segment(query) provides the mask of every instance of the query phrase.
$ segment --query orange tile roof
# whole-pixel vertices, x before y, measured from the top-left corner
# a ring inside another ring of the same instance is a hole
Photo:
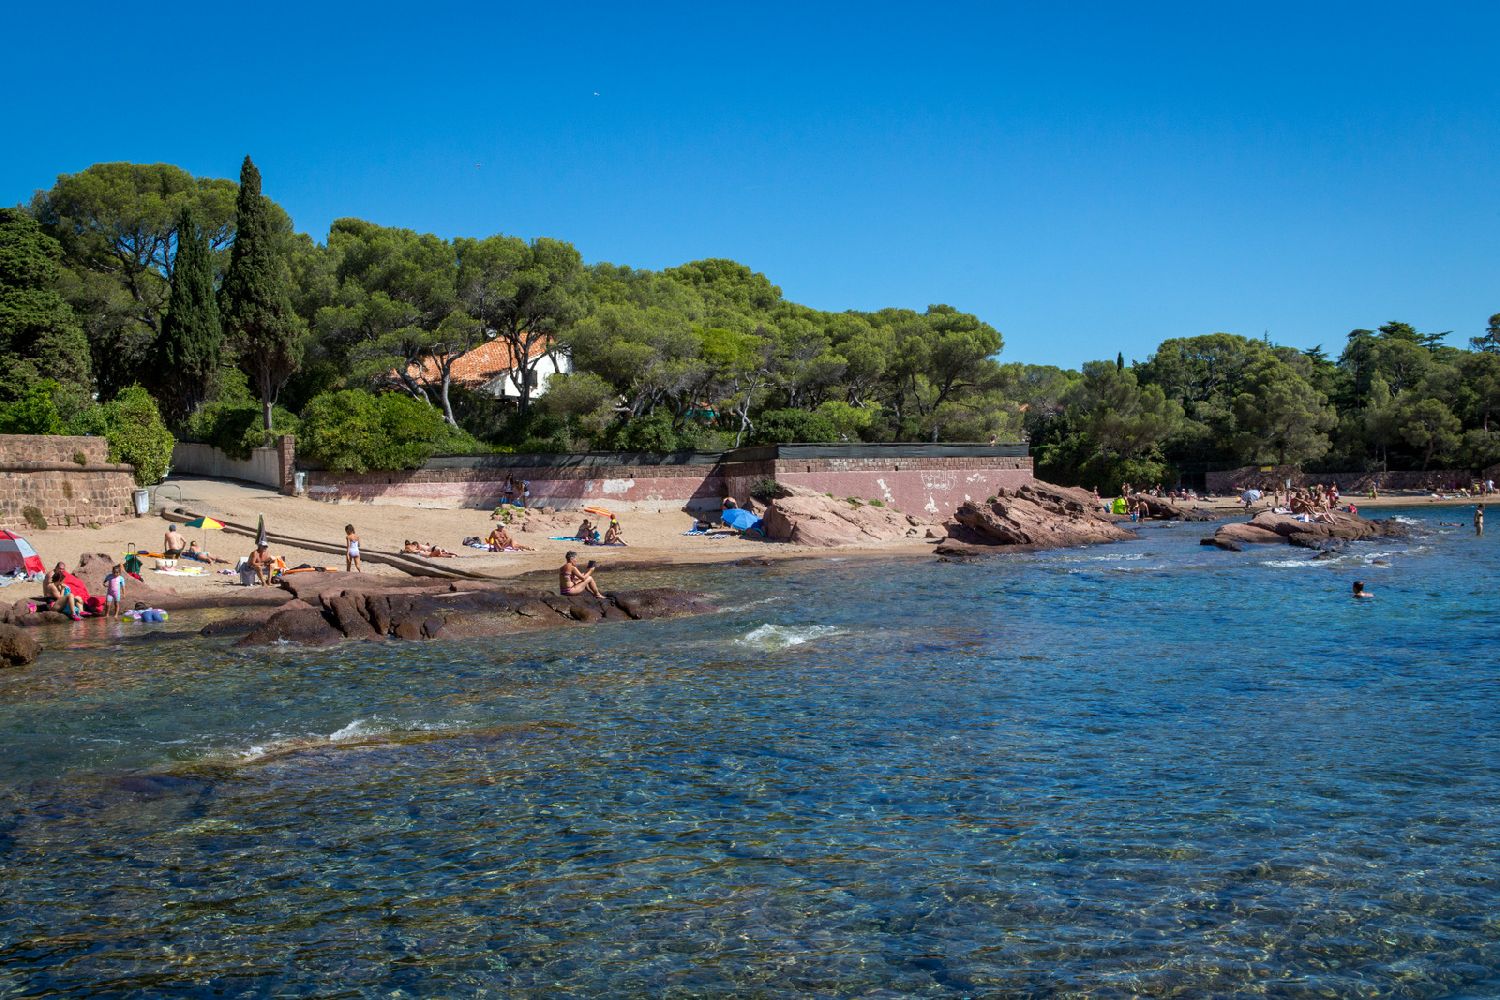
[[[459,356],[452,366],[451,380],[453,385],[469,387],[484,385],[516,368],[513,354],[508,344],[497,339],[488,341]],[[441,373],[435,360],[429,356],[419,365],[410,365],[407,370],[410,377],[433,383],[440,381]],[[535,359],[545,354],[551,344],[545,339],[532,345],[528,357]]]

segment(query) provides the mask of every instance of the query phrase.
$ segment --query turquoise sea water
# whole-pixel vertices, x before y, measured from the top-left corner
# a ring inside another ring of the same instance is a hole
[[[91,625],[91,646],[0,677],[0,996],[1052,996],[1487,997],[1500,995],[1500,540],[1472,537],[1467,510],[1419,511],[1417,538],[1354,546],[1334,560],[1287,547],[1228,554],[1196,545],[1205,526],[1151,526],[1137,543],[952,564],[926,560],[847,560],[687,571],[679,582],[716,593],[727,611],[703,618],[569,630],[507,641],[236,651],[220,640],[120,644],[144,627]],[[1369,602],[1346,596],[1356,577],[1378,594]]]

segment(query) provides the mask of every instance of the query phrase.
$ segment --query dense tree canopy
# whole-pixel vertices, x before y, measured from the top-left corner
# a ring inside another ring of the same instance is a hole
[[[1044,476],[1111,489],[1249,463],[1315,464],[1328,469],[1487,467],[1500,460],[1500,313],[1467,334],[1433,333],[1396,320],[1301,350],[1222,332],[1167,340],[1143,361],[1101,360],[1076,371],[999,361],[1004,339],[993,326],[951,305],[827,313],[788,301],[771,279],[732,259],[705,259],[658,271],[583,261],[566,241],[503,235],[455,239],[348,218],[336,220],[323,243],[293,232],[287,214],[261,193],[259,173],[247,157],[240,182],[194,177],[171,165],[101,164],[61,178],[23,211],[0,213],[0,402],[11,427],[103,427],[88,408],[138,382],[153,387],[171,427],[245,448],[256,441],[248,413],[278,432],[297,426],[327,461],[352,468],[418,460],[418,438],[435,427],[431,449],[711,449],[778,440],[1029,440]],[[463,353],[490,340],[503,343],[520,363],[507,372],[510,401],[480,394],[453,377]],[[536,369],[546,355],[570,357],[574,374],[555,377],[536,406]],[[403,445],[364,454],[397,429]]]

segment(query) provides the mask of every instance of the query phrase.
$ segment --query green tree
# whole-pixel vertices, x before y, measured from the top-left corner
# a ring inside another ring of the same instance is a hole
[[[206,399],[219,367],[223,337],[214,286],[214,272],[208,236],[197,227],[191,208],[184,207],[179,217],[177,247],[171,278],[171,292],[157,347],[156,371],[158,396],[169,419],[176,427],[184,426],[188,418]]]
[[[1414,393],[1403,393],[1396,399],[1395,410],[1396,432],[1407,444],[1422,454],[1422,470],[1428,468],[1434,455],[1455,449],[1460,443],[1461,422],[1441,401],[1429,398],[1420,398]]]
[[[1492,354],[1500,354],[1500,313],[1492,315],[1489,319],[1485,334],[1479,337],[1470,339],[1471,349],[1477,352],[1482,352]]]
[[[58,290],[61,250],[58,242],[45,234],[31,217],[18,209],[0,209],[0,370],[0,399],[19,397],[36,380],[43,376],[85,394],[90,388],[90,360],[87,342],[72,310]]]
[[[235,343],[241,366],[260,397],[265,431],[272,431],[274,405],[281,388],[299,367],[302,353],[301,324],[290,303],[290,269],[282,254],[271,206],[261,193],[261,176],[248,155],[242,166],[236,209],[236,233],[229,266],[220,293],[221,316],[225,330]]]
[[[74,174],[59,176],[52,188],[35,196],[30,210],[46,230],[63,244],[64,266],[61,288],[84,324],[101,398],[107,399],[126,386],[148,377],[154,346],[162,330],[170,292],[170,279],[176,256],[177,229],[182,209],[190,207],[215,256],[233,239],[235,184],[223,179],[197,178],[169,164],[101,163]],[[275,208],[284,226],[290,227],[284,213]]]
[[[1324,396],[1289,365],[1268,353],[1248,376],[1245,388],[1234,400],[1237,450],[1242,461],[1254,464],[1270,461],[1280,464],[1299,465],[1322,457],[1330,448],[1328,433],[1337,423],[1336,415]]]
[[[609,382],[591,372],[577,372],[569,374],[555,374],[549,379],[546,394],[539,399],[537,406],[563,424],[567,447],[570,451],[580,443],[591,444],[600,440],[615,417],[615,404],[616,394]]]
[[[458,288],[461,305],[485,333],[509,347],[512,365],[506,375],[517,391],[521,412],[526,412],[538,382],[536,370],[545,354],[560,347],[559,335],[586,312],[585,274],[579,254],[569,243],[543,238],[528,243],[515,237],[494,236],[484,240],[460,239],[455,244],[458,261]]]

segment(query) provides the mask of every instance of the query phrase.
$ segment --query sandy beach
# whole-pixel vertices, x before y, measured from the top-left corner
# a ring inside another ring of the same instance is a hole
[[[168,521],[160,513],[180,508],[222,520],[253,526],[263,514],[269,534],[317,540],[343,549],[345,524],[355,525],[364,554],[397,553],[408,538],[456,552],[455,558],[432,560],[436,564],[503,579],[558,568],[569,549],[584,550],[577,542],[558,538],[574,534],[585,516],[598,523],[601,518],[581,512],[531,513],[508,526],[514,540],[535,551],[492,553],[463,547],[464,537],[485,537],[497,522],[488,510],[324,502],[289,496],[237,481],[183,478],[155,488],[157,510],[95,529],[75,528],[28,532],[26,536],[49,567],[60,560],[73,567],[84,553],[104,552],[123,556],[130,545],[143,552],[160,552]],[[586,558],[598,560],[601,584],[607,587],[610,565],[714,563],[747,558],[798,558],[828,554],[836,550],[742,538],[723,529],[708,535],[686,535],[694,519],[679,511],[623,511],[619,512],[627,546],[588,546]],[[188,541],[197,540],[212,555],[229,560],[228,566],[205,567],[202,576],[174,576],[153,571],[156,559],[145,558],[145,576],[153,585],[171,588],[184,596],[204,597],[222,593],[226,603],[245,593],[233,576],[217,573],[251,552],[253,539],[225,531],[181,528]],[[275,542],[270,551],[291,566],[307,564],[344,570],[344,556]],[[930,552],[931,541],[913,540],[836,549],[840,555]],[[366,561],[363,571],[377,575],[402,574],[397,568]]]

